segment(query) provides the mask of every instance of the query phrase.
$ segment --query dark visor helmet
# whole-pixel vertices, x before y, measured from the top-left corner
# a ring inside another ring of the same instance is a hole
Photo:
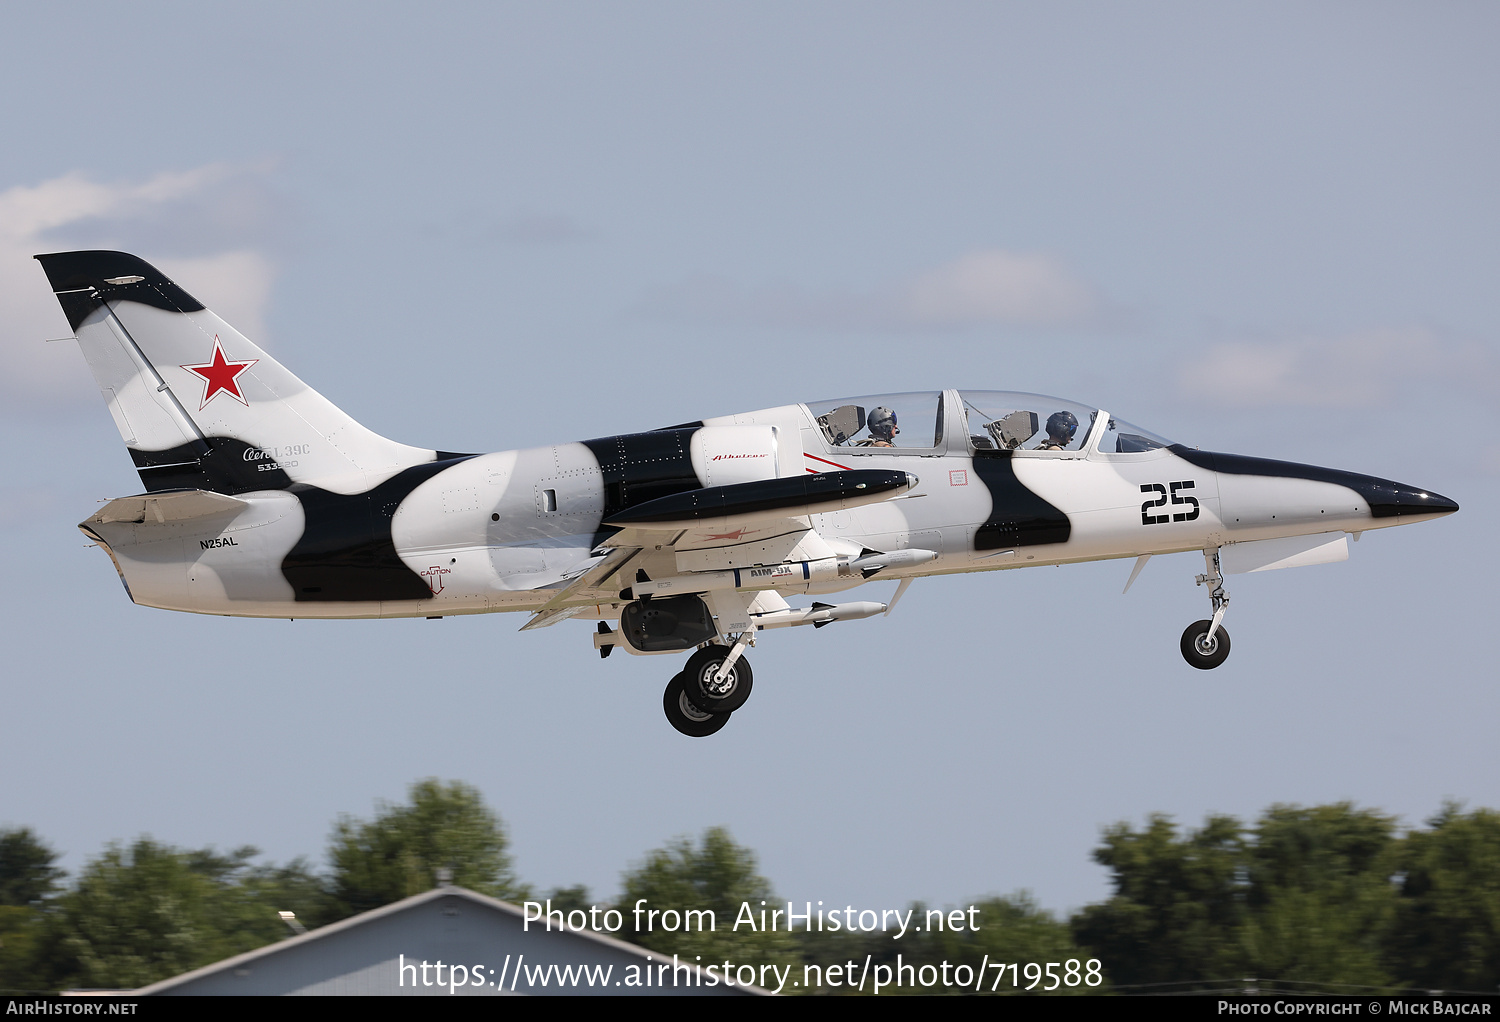
[[[867,424],[871,435],[890,442],[898,432],[896,413],[891,409],[881,406],[876,406],[868,415]]]
[[[1049,438],[1065,445],[1073,439],[1078,425],[1078,421],[1075,415],[1068,411],[1059,411],[1052,414],[1047,421],[1047,431]]]

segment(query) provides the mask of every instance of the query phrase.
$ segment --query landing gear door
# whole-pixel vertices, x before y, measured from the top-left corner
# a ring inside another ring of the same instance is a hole
[[[751,606],[761,594],[754,592],[740,592],[733,590],[722,590],[709,593],[707,599],[713,614],[719,635],[728,643],[730,635],[742,633],[752,629],[750,613]]]

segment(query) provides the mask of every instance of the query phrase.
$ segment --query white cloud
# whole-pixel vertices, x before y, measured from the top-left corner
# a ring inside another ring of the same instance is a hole
[[[1091,291],[1052,257],[990,249],[972,252],[935,269],[922,273],[905,286],[902,307],[913,322],[938,326],[962,326],[992,324],[1058,325],[1085,321],[1097,311],[1098,303]]]
[[[1103,306],[1093,290],[1070,273],[1058,260],[1046,255],[983,249],[869,291],[815,290],[787,284],[748,289],[720,278],[704,277],[654,290],[637,310],[653,318],[780,328],[900,331],[998,326],[1072,326],[1094,321]]]
[[[1382,404],[1420,384],[1437,383],[1474,391],[1493,404],[1500,372],[1495,355],[1480,344],[1443,338],[1428,329],[1373,330],[1328,337],[1313,336],[1290,340],[1218,344],[1182,369],[1177,382],[1185,397],[1236,407],[1292,406],[1334,408],[1368,407]]]
[[[264,236],[268,201],[264,168],[247,168],[216,164],[179,172],[162,173],[140,182],[104,183],[75,172],[34,185],[19,185],[0,192],[0,389],[7,402],[48,400],[89,393],[87,368],[72,342],[45,344],[46,339],[72,336],[34,253],[81,248],[120,248],[145,257],[247,335],[264,339],[263,317],[275,272],[271,260],[245,243]]]

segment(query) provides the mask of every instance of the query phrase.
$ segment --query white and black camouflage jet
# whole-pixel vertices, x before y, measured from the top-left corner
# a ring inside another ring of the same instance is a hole
[[[1151,555],[1202,550],[1213,613],[1182,634],[1182,654],[1194,667],[1216,668],[1229,653],[1223,574],[1344,560],[1348,535],[1456,512],[1454,501],[1421,488],[1342,471],[1190,449],[1081,404],[1031,394],[969,390],[900,393],[797,403],[647,431],[487,455],[434,451],[392,442],[358,424],[148,263],[118,251],[38,255],[144,483],[145,493],[114,499],[79,526],[109,554],[135,603],[214,615],[299,618],[429,617],[502,611],[527,611],[527,629],[574,617],[598,622],[593,644],[605,657],[618,646],[637,654],[694,652],[663,693],[666,716],[685,735],[711,735],[748,699],[753,680],[745,650],[764,629],[887,614],[913,577],[1127,557],[1137,558],[1131,582]],[[841,593],[874,578],[901,581],[892,601],[789,606],[786,596]]]

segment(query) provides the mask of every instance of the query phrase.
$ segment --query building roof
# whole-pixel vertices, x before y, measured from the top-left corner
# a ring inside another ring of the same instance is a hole
[[[724,963],[689,964],[594,931],[558,929],[555,920],[550,930],[515,905],[461,887],[443,886],[308,932],[141,988],[138,995],[261,995],[284,994],[364,995],[627,994],[767,994],[762,986],[724,980]]]

